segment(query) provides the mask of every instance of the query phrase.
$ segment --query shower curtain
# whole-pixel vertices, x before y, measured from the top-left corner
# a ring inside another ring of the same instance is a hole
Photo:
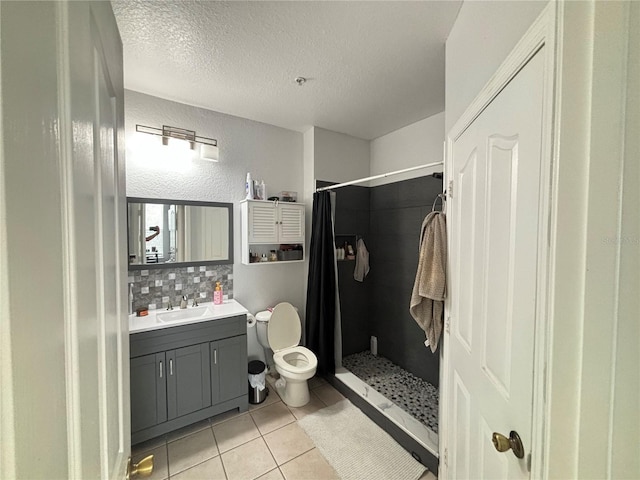
[[[340,320],[333,224],[333,208],[335,193],[327,191],[315,192],[313,198],[312,231],[311,238],[306,308],[306,345],[315,353],[318,360],[317,375],[335,374],[336,362],[336,354],[341,355],[341,340],[340,335],[334,335],[339,332]]]

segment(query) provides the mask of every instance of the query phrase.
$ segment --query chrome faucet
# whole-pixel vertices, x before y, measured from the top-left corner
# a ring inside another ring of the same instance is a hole
[[[168,303],[167,308],[166,310],[168,311],[173,310],[173,306],[170,297]]]
[[[197,297],[197,293],[194,293],[194,296],[192,305],[193,307],[197,307],[199,305],[198,302]]]
[[[180,304],[180,309],[186,309],[187,307],[187,296],[185,295],[183,295]]]

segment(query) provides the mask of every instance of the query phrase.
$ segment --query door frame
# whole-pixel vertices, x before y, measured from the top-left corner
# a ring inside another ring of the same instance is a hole
[[[538,274],[534,339],[532,433],[532,445],[526,450],[531,451],[530,470],[531,478],[543,478],[546,460],[545,441],[548,429],[549,375],[547,368],[550,362],[551,344],[551,316],[550,311],[551,227],[553,200],[556,196],[552,180],[552,169],[555,163],[554,128],[554,109],[556,102],[556,59],[558,55],[558,19],[562,13],[560,3],[550,2],[517,44],[477,96],[447,134],[445,146],[445,186],[448,195],[456,196],[456,185],[450,186],[453,159],[452,155],[454,143],[535,54],[544,46],[544,90],[543,97],[540,193],[538,258],[537,265]],[[445,299],[445,322],[441,368],[439,448],[440,459],[439,478],[449,478],[448,461],[449,427],[448,420],[450,401],[448,376],[450,371],[449,342],[451,297]],[[445,208],[449,223],[453,214],[448,201]],[[450,264],[447,263],[448,277],[451,278]],[[452,252],[449,238],[448,250]]]

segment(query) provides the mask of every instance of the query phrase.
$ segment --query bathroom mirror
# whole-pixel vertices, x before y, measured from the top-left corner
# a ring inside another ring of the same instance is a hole
[[[128,261],[130,269],[144,269],[152,267],[167,267],[233,263],[233,216],[231,203],[220,203],[138,198],[128,197]]]

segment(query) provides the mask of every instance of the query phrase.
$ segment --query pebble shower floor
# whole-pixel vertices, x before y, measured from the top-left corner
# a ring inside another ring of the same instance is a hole
[[[342,366],[355,375],[436,433],[438,432],[438,402],[439,396],[437,388],[428,382],[410,373],[383,357],[372,355],[369,350],[343,357]]]

